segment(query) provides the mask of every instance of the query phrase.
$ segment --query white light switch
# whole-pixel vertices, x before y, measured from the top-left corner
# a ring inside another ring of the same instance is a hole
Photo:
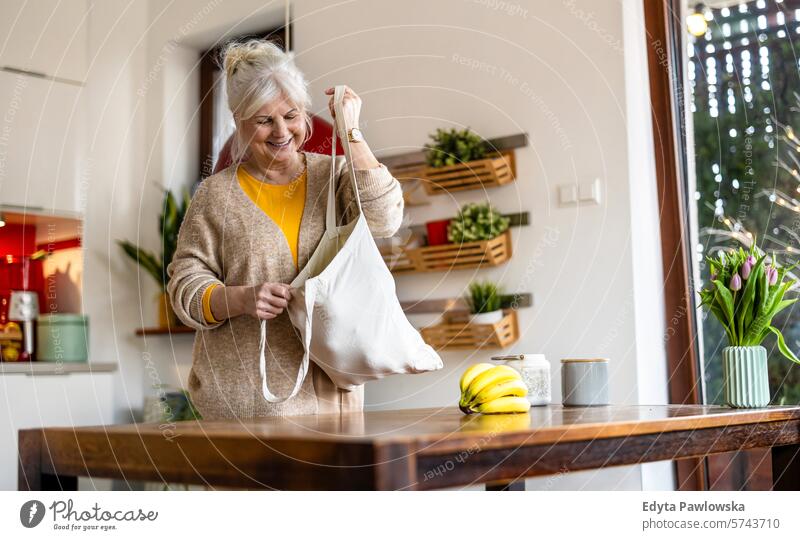
[[[589,203],[600,204],[601,200],[600,195],[600,183],[599,179],[592,180],[594,181],[579,184],[579,189],[578,198],[581,203]]]
[[[566,206],[573,205],[577,204],[577,184],[564,184],[559,186],[559,202],[561,206]]]

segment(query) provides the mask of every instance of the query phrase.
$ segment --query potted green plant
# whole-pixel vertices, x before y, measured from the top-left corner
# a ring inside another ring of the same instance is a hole
[[[489,281],[479,282],[471,282],[468,288],[469,293],[466,298],[468,305],[473,316],[470,321],[474,324],[494,324],[503,319],[503,312],[501,308],[501,295],[497,285]]]
[[[503,216],[493,207],[489,204],[468,203],[464,205],[458,215],[450,221],[447,232],[448,240],[453,243],[460,243],[487,240],[497,237],[509,228],[509,219]]]
[[[158,224],[161,241],[161,251],[160,256],[141,248],[126,240],[118,240],[117,243],[128,256],[139,264],[158,284],[160,290],[158,301],[159,326],[163,328],[179,326],[180,324],[171,306],[166,289],[168,278],[165,270],[173,258],[177,245],[178,233],[191,199],[188,190],[184,191],[180,204],[169,190],[164,190],[164,197],[161,215],[159,217]]]
[[[711,274],[710,284],[699,291],[702,306],[709,310],[721,323],[726,333],[729,346],[723,349],[723,383],[726,403],[732,407],[745,408],[766,406],[770,401],[766,350],[761,344],[768,335],[772,334],[776,336],[779,351],[787,358],[796,363],[800,361],[787,345],[780,330],[772,326],[772,318],[781,311],[796,302],[797,298],[787,299],[783,298],[796,281],[786,278],[787,272],[793,269],[780,266],[774,256],[770,258],[765,254],[758,254],[754,243],[747,253],[741,248],[728,253],[720,253],[718,258],[707,258]]]
[[[433,143],[426,144],[426,163],[432,167],[440,167],[458,164],[484,158],[488,152],[487,145],[484,140],[468,128],[462,130],[448,129],[437,129],[435,133],[429,136]]]

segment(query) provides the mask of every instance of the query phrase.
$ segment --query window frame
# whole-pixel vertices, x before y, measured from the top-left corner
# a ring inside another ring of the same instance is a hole
[[[655,161],[659,208],[666,320],[670,320],[673,313],[685,313],[671,329],[675,331],[665,343],[668,366],[669,403],[684,404],[702,404],[700,358],[696,340],[697,326],[694,296],[691,292],[691,261],[688,250],[688,201],[685,191],[687,166],[686,159],[685,121],[682,116],[683,104],[675,99],[674,85],[682,85],[682,79],[679,60],[680,50],[675,26],[681,22],[679,0],[643,0],[647,44]],[[707,488],[706,467],[702,459],[676,461],[677,489],[698,490]]]

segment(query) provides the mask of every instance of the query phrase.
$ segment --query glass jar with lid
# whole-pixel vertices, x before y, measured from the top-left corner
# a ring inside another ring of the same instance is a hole
[[[522,354],[495,356],[491,357],[491,360],[505,364],[517,370],[521,375],[528,389],[528,399],[532,406],[548,405],[551,401],[551,380],[550,363],[546,359],[545,354],[536,354],[524,353]]]

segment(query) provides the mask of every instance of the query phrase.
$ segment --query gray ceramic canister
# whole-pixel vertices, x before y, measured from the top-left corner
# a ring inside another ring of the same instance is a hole
[[[561,374],[562,402],[564,406],[589,406],[608,405],[609,401],[608,378],[608,358],[594,358],[592,359],[562,359]]]

